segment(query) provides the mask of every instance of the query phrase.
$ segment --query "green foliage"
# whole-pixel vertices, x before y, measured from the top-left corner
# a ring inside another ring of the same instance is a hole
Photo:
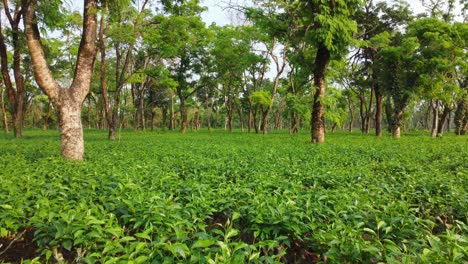
[[[271,94],[267,91],[263,90],[259,90],[252,93],[249,97],[253,105],[259,106],[264,108],[267,107],[272,106],[273,102],[271,98]]]
[[[87,162],[81,163],[63,161],[58,154],[57,132],[28,131],[25,140],[0,139],[0,235],[15,234],[27,227],[34,228],[34,240],[39,246],[40,262],[45,263],[47,257],[52,258],[52,247],[58,247],[59,251],[85,252],[81,261],[87,263],[194,263],[277,263],[301,256],[293,254],[316,254],[319,259],[335,263],[356,263],[379,262],[396,263],[451,262],[460,263],[468,257],[468,242],[466,190],[468,176],[466,138],[450,136],[435,141],[420,134],[413,134],[397,141],[356,134],[335,134],[329,136],[329,144],[318,146],[308,145],[308,134],[300,134],[293,137],[280,133],[266,137],[253,134],[206,132],[192,133],[189,138],[178,133],[123,133],[121,142],[107,142],[105,132],[86,131]]]

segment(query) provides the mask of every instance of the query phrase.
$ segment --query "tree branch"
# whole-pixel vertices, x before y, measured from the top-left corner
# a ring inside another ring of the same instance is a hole
[[[40,38],[39,30],[37,24],[36,16],[37,0],[22,0],[22,7],[24,11],[24,25],[26,38],[34,68],[33,68],[36,81],[39,86],[49,97],[54,104],[59,104],[59,92],[60,86],[54,78],[47,64]]]

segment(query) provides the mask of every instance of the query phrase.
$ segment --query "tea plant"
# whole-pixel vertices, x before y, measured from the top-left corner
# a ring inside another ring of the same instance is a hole
[[[29,136],[22,140],[0,138],[0,237],[11,237],[33,229],[33,241],[38,247],[37,258],[26,262],[54,262],[63,257],[67,262],[102,263],[305,263],[317,262],[332,263],[462,263],[468,261],[468,193],[468,141],[466,137],[447,136],[436,140],[415,133],[398,140],[340,133],[329,136],[328,144],[310,146],[307,134],[294,136],[279,133],[266,136],[242,133],[200,132],[183,135],[176,133],[123,132],[121,142],[108,142],[104,132],[86,131],[87,158],[83,163],[65,161],[56,155],[59,143],[54,132],[28,131]]]

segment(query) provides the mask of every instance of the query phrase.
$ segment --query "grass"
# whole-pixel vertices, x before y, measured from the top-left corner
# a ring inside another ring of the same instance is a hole
[[[171,132],[122,132],[120,141],[108,142],[105,131],[85,131],[86,161],[81,163],[65,161],[60,158],[58,132],[28,131],[22,140],[0,137],[0,235],[7,245],[19,234],[24,234],[13,243],[28,243],[34,252],[27,262],[45,262],[63,258],[69,262],[77,260],[89,263],[162,263],[192,262],[197,263],[273,263],[278,262],[301,263],[325,262],[332,263],[462,263],[468,259],[467,225],[468,209],[468,138],[449,135],[434,140],[422,132],[412,132],[397,140],[388,137],[378,138],[358,133],[339,132],[327,135],[327,142],[322,145],[310,145],[308,133],[290,136],[285,131],[277,131],[265,136],[239,132],[205,131],[182,134]],[[0,257],[0,261],[10,261],[13,246]]]

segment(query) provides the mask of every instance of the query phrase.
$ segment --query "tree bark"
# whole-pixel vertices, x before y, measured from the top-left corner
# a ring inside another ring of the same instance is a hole
[[[401,136],[401,124],[403,117],[403,111],[396,111],[394,117],[394,119],[392,127],[392,136],[395,138],[400,138]]]
[[[58,113],[59,120],[62,156],[67,159],[80,160],[84,160],[84,150],[83,129],[81,119],[81,109],[84,101],[89,91],[96,54],[97,4],[97,0],[85,0],[84,3],[83,27],[74,76],[71,86],[67,89],[62,88],[54,78],[47,64],[41,42],[40,37],[36,14],[37,0],[22,0],[22,6],[25,11],[24,20],[25,33],[32,61],[36,81],[39,86],[50,99]]]
[[[466,133],[468,122],[468,98],[465,97],[460,100],[457,105],[457,109],[455,113],[454,119],[455,127],[455,134],[458,135],[465,135]]]
[[[439,100],[437,100],[434,102],[433,109],[433,116],[432,129],[431,136],[434,138],[438,136],[437,132],[439,121]]]
[[[107,122],[109,128],[113,127],[112,126],[112,118],[110,106],[109,102],[107,85],[106,76],[106,53],[105,30],[105,13],[106,7],[104,3],[100,21],[99,38],[99,45],[101,58],[100,73],[100,82],[102,94],[104,115]],[[115,139],[115,127],[114,132],[112,138],[109,130],[108,139]]]
[[[1,69],[5,87],[6,87],[12,120],[14,136],[18,138],[23,137],[23,126],[25,105],[24,101],[25,93],[24,80],[21,71],[21,54],[19,38],[19,25],[23,9],[16,6],[14,17],[11,16],[8,6],[8,1],[3,0],[4,10],[10,23],[12,32],[13,60],[13,71],[16,90],[13,86],[10,76],[8,63],[7,50],[3,33],[2,26],[0,20],[0,49]]]
[[[183,96],[182,95],[180,90],[179,95],[180,104],[181,122],[181,131],[182,133],[186,133],[188,125],[188,119],[187,121],[188,116],[187,115],[187,111],[185,103],[185,97]]]
[[[5,134],[8,134],[9,132],[8,120],[6,111],[5,107],[4,96],[4,92],[5,90],[2,84],[0,87],[0,98],[1,108],[3,120],[3,126]]]
[[[444,126],[447,124],[450,112],[451,112],[451,108],[450,110],[447,106],[445,106],[441,116],[440,115],[440,119],[437,130],[437,134],[438,136],[442,136],[444,131]]]
[[[375,87],[374,85],[376,101],[375,124],[375,130],[377,138],[382,136],[382,127],[383,107],[383,96],[380,90],[380,86],[379,88],[377,83]]]
[[[322,45],[318,47],[315,61],[314,78],[315,93],[313,100],[311,124],[312,144],[324,143],[325,139],[324,109],[322,101],[325,96],[326,87],[325,80],[325,72],[329,62],[330,58],[330,51]]]
[[[371,93],[369,98],[369,102],[368,106],[366,110],[366,117],[365,130],[365,134],[369,134],[370,133],[371,115],[371,111],[373,100],[374,89],[371,89]]]

